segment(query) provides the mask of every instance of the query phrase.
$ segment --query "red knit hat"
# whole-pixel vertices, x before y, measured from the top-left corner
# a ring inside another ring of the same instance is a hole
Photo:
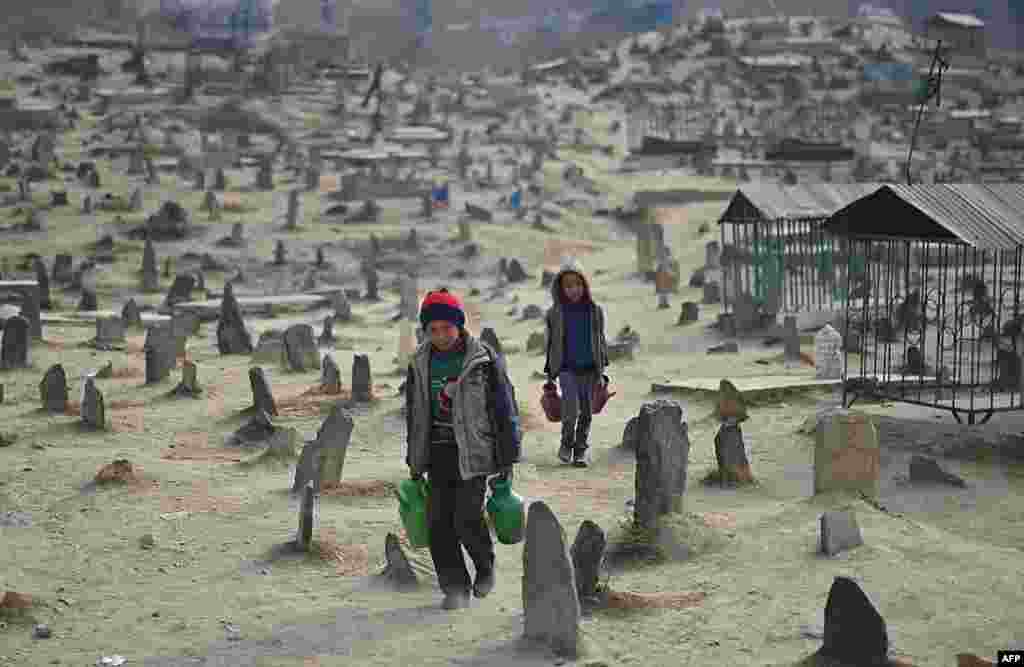
[[[463,304],[455,294],[449,292],[445,287],[439,290],[428,292],[421,305],[420,312],[420,319],[422,327],[426,329],[431,321],[445,321],[450,322],[461,329],[465,324],[465,316]]]

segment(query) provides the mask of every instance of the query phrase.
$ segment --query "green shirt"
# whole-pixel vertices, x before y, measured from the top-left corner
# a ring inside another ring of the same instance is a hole
[[[450,414],[442,415],[439,397],[442,390],[449,378],[456,378],[461,374],[465,358],[465,349],[457,351],[445,352],[432,351],[430,362],[430,386],[432,415],[435,422],[452,423],[452,418]]]

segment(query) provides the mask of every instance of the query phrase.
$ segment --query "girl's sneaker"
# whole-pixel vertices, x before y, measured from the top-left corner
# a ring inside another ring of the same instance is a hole
[[[564,444],[560,446],[558,453],[558,457],[561,462],[565,464],[570,464],[573,459],[573,450],[568,444]]]

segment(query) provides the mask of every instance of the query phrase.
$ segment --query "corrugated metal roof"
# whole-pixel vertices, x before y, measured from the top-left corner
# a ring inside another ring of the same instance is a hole
[[[965,243],[978,249],[999,250],[1012,250],[1024,244],[1024,185],[1014,184],[931,184],[911,185],[887,184],[878,191],[887,189]]]
[[[845,184],[813,183],[791,186],[785,186],[763,183],[753,183],[737,190],[718,223],[747,223],[785,219],[826,219],[843,207],[879,189],[879,183],[859,183]],[[752,208],[755,216],[750,216]]]

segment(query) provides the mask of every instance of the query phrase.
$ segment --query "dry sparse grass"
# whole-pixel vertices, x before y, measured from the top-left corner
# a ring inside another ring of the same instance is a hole
[[[238,463],[244,459],[240,451],[224,448],[210,447],[208,443],[208,433],[200,431],[189,431],[176,434],[174,447],[165,449],[161,454],[161,459],[171,461],[185,462]]]
[[[223,513],[236,513],[241,511],[243,504],[241,499],[234,497],[216,497],[209,495],[209,483],[198,479],[192,485],[192,493],[182,496],[164,496],[160,498],[160,512],[165,513],[187,512],[194,513],[208,512]]]
[[[321,496],[354,497],[388,497],[392,495],[396,486],[391,482],[379,480],[344,480],[339,483],[330,483],[321,488]]]
[[[313,540],[311,552],[318,559],[335,564],[335,572],[341,577],[367,576],[370,571],[369,547],[364,544],[338,544],[336,530],[332,528],[325,528],[320,530],[317,538]]]
[[[707,597],[704,592],[677,593],[673,592],[659,593],[638,593],[608,590],[605,594],[605,603],[608,608],[621,610],[658,609],[685,609],[699,606]]]

